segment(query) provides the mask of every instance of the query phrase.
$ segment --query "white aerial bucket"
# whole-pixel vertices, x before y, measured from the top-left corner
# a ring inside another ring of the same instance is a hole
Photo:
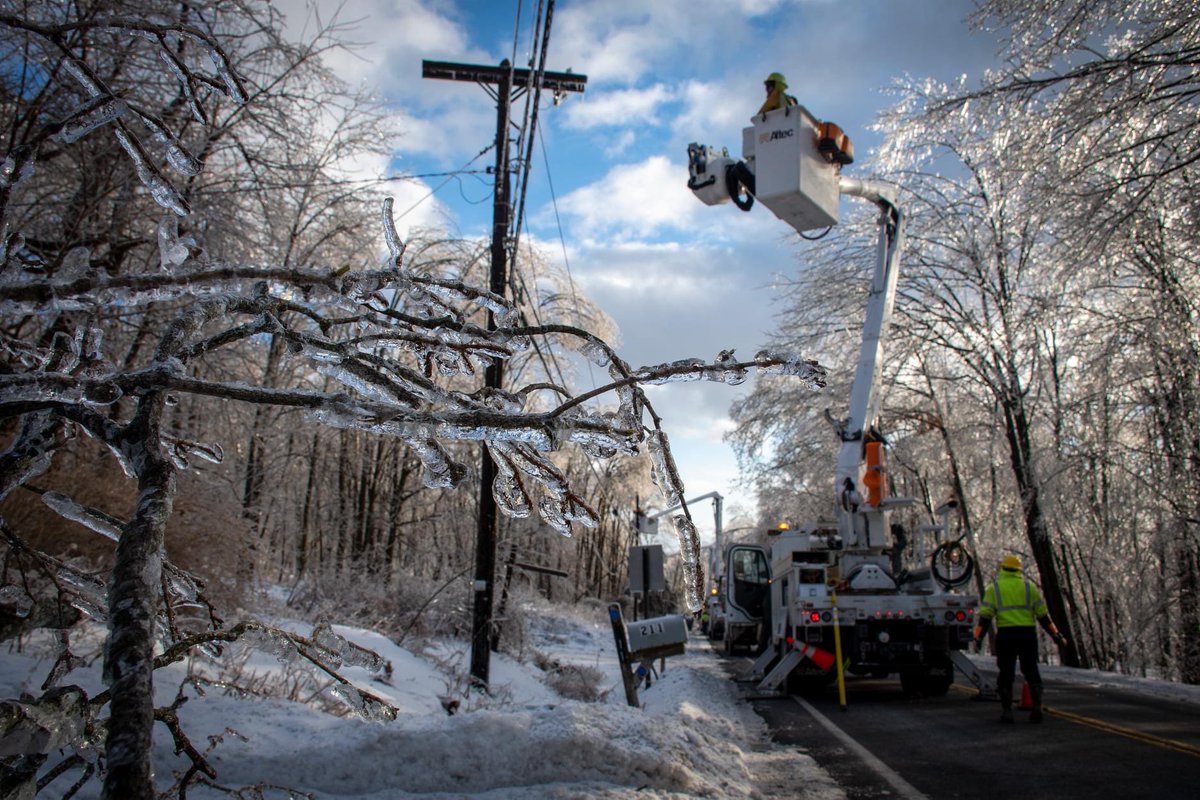
[[[774,110],[754,117],[753,126],[743,129],[743,158],[755,176],[755,198],[779,218],[799,231],[827,228],[838,222],[839,169],[818,151],[818,121],[802,106],[797,105]]]

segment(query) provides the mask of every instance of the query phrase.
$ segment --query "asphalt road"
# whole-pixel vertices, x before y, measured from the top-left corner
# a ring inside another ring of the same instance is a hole
[[[1031,725],[1021,710],[1014,725],[999,724],[999,703],[979,701],[974,690],[956,685],[945,698],[910,699],[902,693],[897,680],[850,679],[846,711],[840,710],[836,688],[798,700],[792,697],[753,700],[754,707],[767,722],[777,743],[802,746],[846,789],[849,798],[904,798],[911,800],[1018,798],[1022,800],[1086,798],[1090,800],[1153,798],[1157,800],[1200,800],[1200,708],[1189,704],[1153,698],[1123,690],[1047,681],[1045,722]]]

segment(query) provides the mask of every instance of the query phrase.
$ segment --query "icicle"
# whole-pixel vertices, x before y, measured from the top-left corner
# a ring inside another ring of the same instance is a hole
[[[381,376],[379,381],[372,381],[339,363],[316,363],[316,368],[319,373],[333,379],[354,390],[366,398],[390,404],[410,405],[401,395],[397,388],[392,386]]]
[[[609,365],[611,360],[608,350],[600,344],[591,340],[587,340],[579,349],[578,352],[598,367],[605,367]]]
[[[388,247],[391,265],[400,268],[406,244],[401,241],[396,229],[393,214],[394,198],[388,197],[383,200],[383,209],[382,213],[385,241]]]
[[[205,443],[193,442],[190,449],[193,454],[214,464],[219,464],[223,463],[224,455],[223,449],[218,443]]]
[[[69,249],[62,259],[62,263],[54,274],[55,282],[69,282],[74,281],[85,276],[91,266],[91,250],[81,245]]]
[[[354,688],[341,684],[333,684],[326,691],[356,714],[370,721],[394,721],[397,715],[396,708],[364,695]]]
[[[203,125],[207,125],[208,121],[202,107],[195,96],[190,79],[174,55],[165,49],[160,49],[159,54],[160,58],[168,67],[178,80],[187,100],[189,108],[194,119]]]
[[[97,129],[116,120],[125,114],[129,108],[121,98],[110,97],[97,104],[94,100],[76,109],[71,118],[66,121],[54,137],[65,143],[73,143]]]
[[[123,396],[123,390],[115,383],[108,381],[97,381],[85,384],[83,388],[83,400],[86,404],[96,406],[108,406],[114,403]]]
[[[107,620],[106,599],[105,601],[106,588],[102,582],[77,573],[69,569],[62,569],[55,575],[58,581],[71,587],[74,591],[67,593],[67,599],[71,606],[76,608],[90,617],[99,621]]]
[[[224,56],[215,48],[209,45],[208,53],[218,75],[224,83],[227,95],[238,105],[242,105],[247,102],[247,98],[239,82],[232,72]]]
[[[726,366],[736,363],[733,349],[720,351],[714,362],[721,368],[715,374],[715,379],[730,385],[739,385],[747,379],[747,370],[743,368],[737,368]]]
[[[158,225],[157,234],[160,257],[160,268],[165,271],[170,271],[172,267],[182,264],[189,257],[189,249],[178,237],[178,217],[167,215],[162,218]]]
[[[156,141],[163,145],[168,161],[175,170],[186,176],[194,176],[200,173],[200,164],[183,146],[174,135],[163,126],[158,120],[151,116],[139,114],[140,119],[150,128]]]
[[[538,503],[540,517],[554,530],[566,538],[572,538],[570,523],[567,518],[561,501],[552,497],[542,497]]]
[[[89,95],[94,98],[105,94],[98,84],[88,75],[86,70],[77,62],[72,58],[68,58],[61,62],[63,69],[74,77]]]
[[[694,525],[686,515],[680,514],[673,517],[672,521],[675,527],[680,547],[680,556],[683,572],[685,601],[690,611],[695,612],[700,611],[703,606],[703,571],[700,562],[700,545],[698,533]]]
[[[433,439],[410,441],[410,444],[424,465],[423,483],[428,489],[455,489],[469,474],[466,467],[452,460],[441,446]]]
[[[196,602],[200,590],[193,576],[173,567],[164,567],[163,574],[172,593],[178,598],[187,602]]]
[[[797,377],[806,382],[812,389],[823,388],[826,384],[827,371],[814,360],[806,360],[796,354],[763,350],[756,354],[754,359],[764,374],[783,375]]]
[[[13,585],[0,586],[0,607],[3,607],[6,613],[21,619],[27,618],[34,605],[34,599],[20,587]]]
[[[702,379],[704,375],[701,368],[705,364],[701,359],[691,358],[678,360],[673,362],[640,368],[632,374],[642,383],[655,385],[659,384],[694,381]]]
[[[531,498],[513,468],[508,456],[510,448],[502,444],[490,445],[497,473],[493,482],[493,495],[501,511],[511,518],[524,519],[531,514]]]
[[[281,664],[288,665],[296,661],[300,654],[294,642],[285,634],[279,630],[268,628],[252,628],[242,637],[246,642],[256,648],[275,657]]]
[[[648,435],[646,443],[653,465],[652,478],[662,494],[667,508],[678,505],[682,502],[681,489],[678,484],[678,473],[665,434],[660,430],[654,430]]]
[[[365,648],[359,647],[333,631],[329,623],[322,621],[314,627],[311,637],[314,643],[333,657],[331,665],[337,668],[341,666],[362,667],[373,673],[379,673],[386,668],[387,661],[373,651]]]
[[[42,502],[61,516],[83,525],[104,536],[114,541],[118,541],[123,531],[123,526],[90,509],[84,507],[69,497],[57,492],[47,491],[41,495]]]
[[[106,443],[110,451],[116,459],[126,477],[132,479],[136,479],[137,475],[130,460],[123,450],[123,449],[110,443]]]
[[[186,217],[190,212],[188,205],[175,189],[148,160],[140,145],[124,131],[118,128],[115,132],[117,139],[133,163],[139,178],[151,193],[155,201],[161,206],[181,217]]]

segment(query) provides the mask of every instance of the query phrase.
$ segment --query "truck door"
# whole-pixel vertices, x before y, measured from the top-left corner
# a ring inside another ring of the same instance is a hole
[[[745,617],[746,621],[757,621],[763,618],[765,605],[768,600],[770,576],[768,560],[763,548],[751,545],[734,545],[729,551],[726,575],[729,579],[727,600],[730,607]]]

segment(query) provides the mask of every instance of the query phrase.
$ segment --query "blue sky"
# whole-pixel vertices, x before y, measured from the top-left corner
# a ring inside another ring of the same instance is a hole
[[[969,29],[964,21],[975,6],[964,0],[558,0],[553,19],[547,69],[587,74],[588,90],[540,113],[547,160],[538,151],[529,184],[525,231],[552,258],[562,259],[558,219],[574,280],[620,325],[620,354],[635,366],[692,357],[709,359],[728,347],[747,359],[760,349],[777,313],[772,286],[776,276],[802,269],[801,250],[789,228],[759,207],[745,214],[729,205],[707,208],[686,190],[686,146],[692,140],[740,152],[741,132],[762,100],[762,80],[772,71],[786,74],[791,92],[818,117],[838,122],[854,140],[860,163],[878,140],[866,127],[890,102],[884,89],[902,74],[952,81],[965,74],[972,83],[995,61],[995,38]],[[536,3],[511,0],[460,3],[449,0],[347,0],[339,14],[342,20],[360,20],[351,37],[363,45],[354,55],[335,55],[331,63],[346,80],[371,86],[393,109],[404,135],[395,142],[391,164],[360,165],[367,170],[428,174],[461,168],[493,139],[495,106],[479,85],[421,79],[421,59],[496,65],[506,57],[525,67]],[[692,383],[651,388],[651,398],[665,421],[690,498],[716,490],[727,496],[727,525],[739,505],[753,514],[752,497],[736,487],[736,461],[721,436],[730,428],[727,410],[742,388]],[[491,214],[489,176],[465,176],[418,203],[442,178],[394,184],[401,227],[438,224],[464,235],[487,236]],[[303,14],[302,0],[276,0],[294,24]],[[846,399],[822,395],[813,402],[841,414]],[[316,6],[327,17],[336,6],[322,1]],[[695,510],[700,524],[711,518],[706,509]],[[514,58],[514,31],[518,13],[521,23]],[[557,199],[557,216],[550,200],[550,179]],[[493,163],[489,152],[475,167]],[[842,215],[854,212],[843,199]]]

